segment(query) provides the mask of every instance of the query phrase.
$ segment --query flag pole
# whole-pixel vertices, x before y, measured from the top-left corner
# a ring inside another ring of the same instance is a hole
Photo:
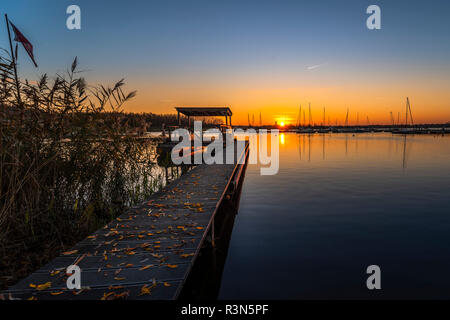
[[[16,61],[13,49],[10,30],[8,17],[6,13],[5,16],[7,28],[9,40],[11,55],[13,64],[15,79],[17,91],[17,97],[19,105],[20,108],[22,105],[20,95],[20,88],[17,71]]]

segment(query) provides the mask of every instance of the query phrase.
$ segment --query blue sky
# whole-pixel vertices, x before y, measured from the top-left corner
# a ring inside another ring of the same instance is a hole
[[[23,50],[20,51],[20,71],[22,76],[32,79],[45,72],[52,74],[64,70],[77,55],[90,83],[110,82],[125,76],[131,89],[138,89],[140,94],[130,110],[137,111],[170,111],[174,104],[230,104],[242,109],[242,117],[257,110],[275,108],[276,101],[289,110],[297,109],[293,95],[298,95],[298,100],[310,100],[319,104],[332,102],[322,98],[317,88],[328,88],[325,94],[335,93],[336,108],[343,108],[347,100],[363,111],[362,103],[370,98],[370,88],[378,87],[383,103],[400,103],[407,92],[400,92],[398,100],[384,97],[385,85],[397,84],[399,91],[409,85],[415,92],[423,80],[430,87],[416,98],[422,102],[436,95],[436,89],[449,84],[450,58],[450,25],[447,21],[450,10],[450,0],[414,1],[351,0],[295,1],[129,1],[1,0],[0,13],[7,12],[11,20],[33,44],[39,71],[33,67]],[[79,4],[82,14],[82,29],[74,31],[66,30],[66,7],[71,4]],[[379,5],[382,13],[382,29],[374,31],[366,29],[366,8],[373,3]],[[0,47],[8,48],[6,32],[0,32]],[[435,102],[432,107],[440,111],[447,110],[446,104]],[[267,104],[255,95],[268,91]],[[357,98],[349,95],[356,90],[362,94]],[[3,19],[0,24],[2,31],[5,25]],[[438,84],[432,88],[430,82]]]

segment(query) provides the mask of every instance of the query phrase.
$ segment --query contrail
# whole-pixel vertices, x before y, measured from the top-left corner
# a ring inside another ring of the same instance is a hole
[[[324,63],[315,65],[311,66],[309,66],[308,65],[307,70],[312,70],[320,67],[326,64],[327,63]]]

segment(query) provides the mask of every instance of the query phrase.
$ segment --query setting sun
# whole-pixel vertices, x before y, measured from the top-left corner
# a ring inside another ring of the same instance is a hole
[[[283,123],[282,121],[280,124],[281,127],[284,127],[285,125],[284,121]]]

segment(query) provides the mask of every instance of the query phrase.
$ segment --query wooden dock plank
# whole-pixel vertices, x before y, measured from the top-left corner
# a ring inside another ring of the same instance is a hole
[[[131,208],[119,217],[77,244],[73,248],[10,288],[4,293],[7,298],[11,294],[13,298],[57,299],[92,299],[111,298],[148,299],[176,299],[188,275],[205,238],[213,216],[217,209],[238,164],[208,165],[203,164],[196,167],[138,206]],[[82,271],[81,278],[82,290],[67,290],[66,279],[65,269],[76,261]],[[51,282],[51,287],[41,291],[29,286],[42,284]]]

